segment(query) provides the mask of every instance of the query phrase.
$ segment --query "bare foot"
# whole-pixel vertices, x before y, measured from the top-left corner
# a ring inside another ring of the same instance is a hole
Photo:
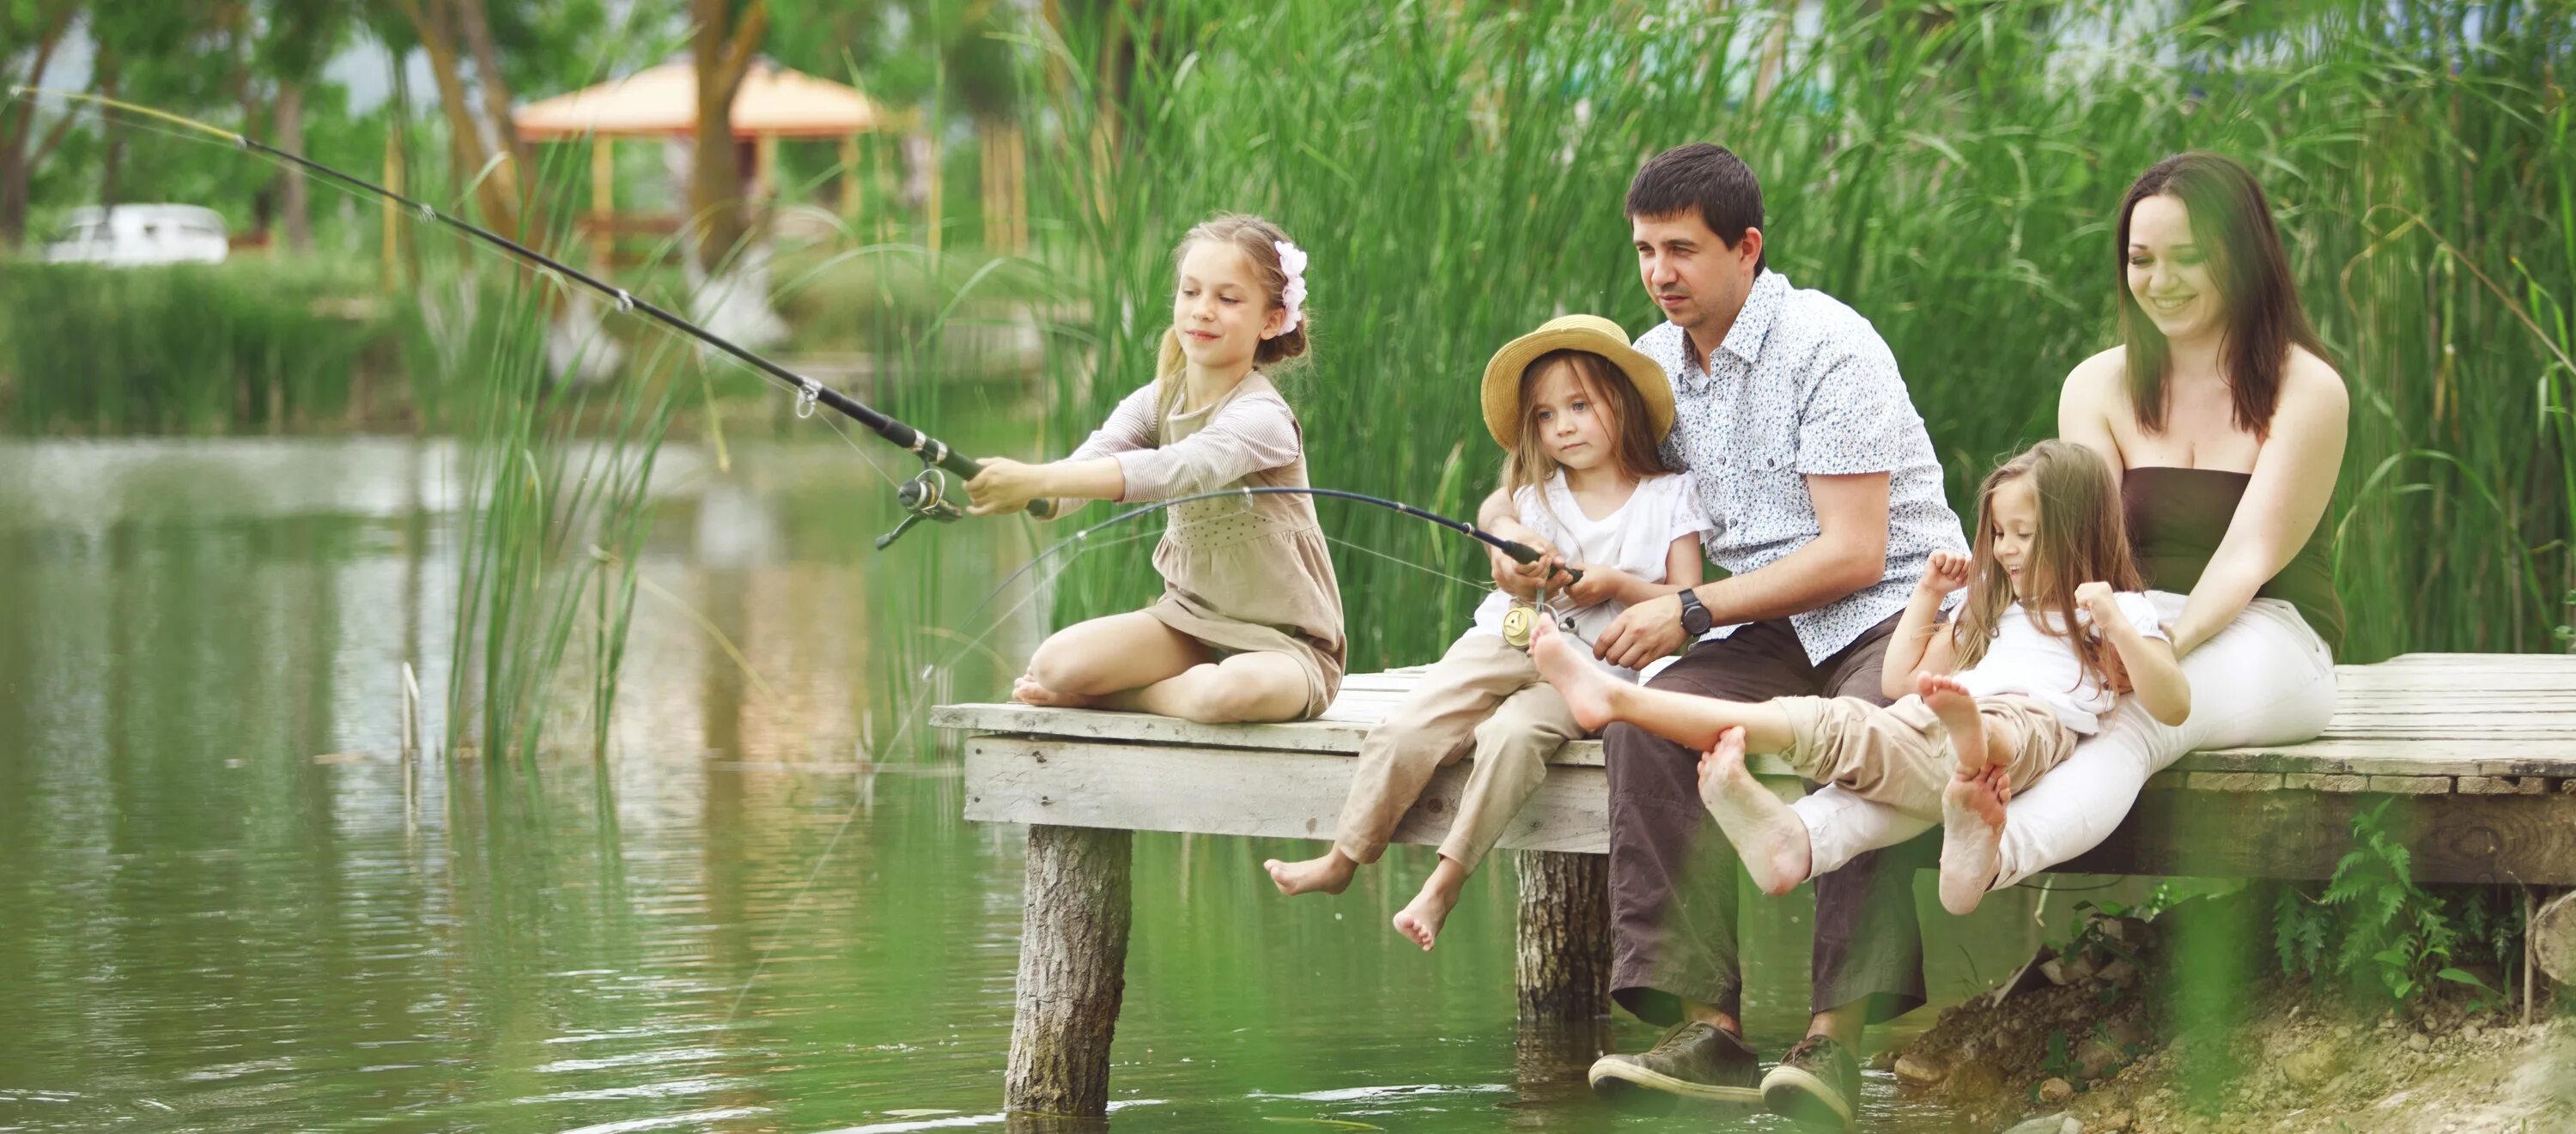
[[[1946,727],[1954,753],[1956,774],[1963,778],[1981,776],[1990,762],[1978,706],[1964,684],[1947,675],[1923,674],[1918,676],[1917,693]]]
[[[1998,876],[2000,831],[2006,813],[1992,777],[1954,780],[1945,788],[1943,806],[1944,833],[1939,866],[1939,887],[1942,904],[1951,914],[1963,916],[1975,910]]]
[[[1588,732],[1597,732],[1616,717],[1612,701],[1615,685],[1610,675],[1600,669],[1581,645],[1561,634],[1548,618],[1536,618],[1529,653],[1540,674],[1561,693],[1578,724]]]
[[[1096,705],[1099,699],[1090,697],[1056,692],[1040,684],[1031,677],[1024,675],[1015,680],[1012,700],[1037,707],[1086,708]]]
[[[1744,729],[1732,726],[1720,734],[1716,747],[1704,755],[1700,763],[1701,798],[1737,850],[1752,880],[1767,894],[1784,895],[1807,879],[1812,864],[1811,849],[1805,825],[1795,812],[1752,777],[1745,765]]]
[[[1340,895],[1349,885],[1359,864],[1335,848],[1318,858],[1291,862],[1274,859],[1265,861],[1264,868],[1282,895],[1295,895],[1313,892]]]
[[[1457,888],[1442,885],[1441,880],[1436,876],[1428,881],[1411,902],[1392,918],[1394,927],[1425,951],[1431,950],[1449,912],[1454,908],[1459,896]]]

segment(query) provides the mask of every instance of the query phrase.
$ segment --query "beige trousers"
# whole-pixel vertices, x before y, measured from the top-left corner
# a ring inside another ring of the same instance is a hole
[[[1794,743],[1783,757],[1803,777],[1830,784],[1917,817],[1939,818],[1943,792],[1956,766],[1947,730],[1920,697],[1910,694],[1883,708],[1858,698],[1789,697],[1774,702],[1788,714]],[[2021,694],[2007,693],[1976,698],[1980,720],[1990,742],[2000,739],[2012,756],[2006,775],[2011,788],[2017,794],[2071,755],[2079,739],[2044,702]]]
[[[1567,741],[1584,735],[1559,694],[1540,678],[1529,658],[1494,634],[1465,634],[1421,678],[1406,701],[1369,733],[1362,744],[1350,790],[1333,845],[1354,862],[1375,862],[1433,774],[1473,749],[1474,761],[1457,814],[1438,852],[1472,871],[1544,778],[1546,760]]]

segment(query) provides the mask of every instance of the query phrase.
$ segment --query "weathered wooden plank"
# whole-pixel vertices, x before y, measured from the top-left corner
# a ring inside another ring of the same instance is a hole
[[[928,722],[935,727],[975,732],[1054,737],[1091,741],[1174,745],[1196,748],[1354,755],[1377,717],[1362,721],[1335,718],[1284,724],[1206,725],[1148,714],[1087,710],[1039,709],[1024,705],[971,703],[933,707]],[[1549,759],[1551,764],[1600,768],[1603,758],[1598,740],[1576,740],[1565,745]],[[1793,774],[1775,754],[1751,756],[1747,764],[1757,775],[1784,776]]]
[[[2194,771],[2187,774],[2184,786],[2189,790],[2208,792],[2239,792],[2276,790],[2282,786],[2282,775],[2278,773],[2222,772],[2204,772]]]
[[[2355,812],[2379,805],[2380,794],[2289,790],[2217,793],[2150,789],[2142,794],[2136,808],[2101,846],[2063,865],[2063,871],[2084,873],[2318,879],[2329,877],[2337,860],[2351,848],[2350,821]],[[2393,834],[2411,848],[2413,875],[2418,882],[2576,884],[2576,825],[2564,797],[2511,795],[2403,796],[2383,817]]]
[[[966,816],[970,820],[1292,838],[1328,839],[1348,785],[1351,761],[1338,756],[986,736],[966,745]],[[2411,793],[2422,789],[2412,776],[2367,790],[2182,790],[2152,785],[2133,812],[2102,846],[2062,868],[2075,872],[2323,879],[2350,846],[2349,823],[2356,810],[2376,805],[2391,787]],[[2387,815],[2392,830],[2412,847],[2419,881],[2576,885],[2576,795],[2404,794]],[[1598,853],[1606,849],[1606,782],[1598,767],[1554,766],[1546,783],[1502,837],[1504,848]],[[1396,842],[1436,845],[1454,814],[1467,769],[1463,763],[1435,776],[1420,805],[1398,826]],[[1794,783],[1773,779],[1774,789],[1794,794]]]
[[[2464,794],[2544,794],[2547,790],[2547,779],[2538,776],[2516,777],[2461,776],[2455,780],[2455,790]]]
[[[1266,837],[1329,839],[1348,790],[1353,762],[1340,756],[1308,752],[1261,752],[987,736],[966,744],[966,816],[968,820]],[[1606,851],[1607,785],[1598,767],[1558,765],[1500,838],[1502,848],[1600,853]],[[1419,802],[1395,831],[1395,842],[1436,846],[1455,814],[1469,765],[1465,760],[1435,775]]]

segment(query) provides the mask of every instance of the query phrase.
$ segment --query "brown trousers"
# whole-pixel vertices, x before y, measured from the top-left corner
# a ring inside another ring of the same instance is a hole
[[[1738,879],[1743,876],[1734,849],[1705,811],[1697,784],[1698,753],[1623,722],[1603,733],[1609,800],[1609,882],[1614,951],[1611,994],[1625,1009],[1654,1024],[1678,1021],[1683,1000],[1704,1002],[1740,1019],[1741,976],[1738,949]],[[1814,1009],[1820,1011],[1866,1000],[1871,1023],[1893,1018],[1925,1002],[1925,987],[1912,884],[1915,871],[1938,861],[1937,830],[1912,842],[1864,854],[1815,881],[1816,919],[1811,967]],[[1649,681],[1649,687],[1749,703],[1790,696],[1859,697],[1879,705],[1883,655],[1897,617],[1892,616],[1834,655],[1813,665],[1786,619],[1749,624],[1722,639],[1700,643]]]
[[[1540,678],[1530,658],[1495,634],[1466,634],[1421,677],[1404,703],[1364,737],[1334,845],[1355,862],[1375,862],[1435,771],[1466,755],[1473,741],[1474,762],[1455,818],[1438,852],[1472,872],[1546,776],[1546,761],[1567,741],[1584,735],[1561,696]]]

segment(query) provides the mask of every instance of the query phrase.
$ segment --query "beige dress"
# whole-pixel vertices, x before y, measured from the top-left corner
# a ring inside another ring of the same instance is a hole
[[[1166,583],[1165,595],[1144,612],[1219,653],[1277,652],[1296,660],[1308,679],[1307,719],[1330,705],[1345,669],[1346,641],[1337,581],[1311,497],[1297,493],[1197,500],[1167,509],[1167,529],[1152,559]],[[1122,502],[1146,502],[1246,486],[1307,487],[1301,432],[1289,407],[1267,378],[1255,372],[1210,406],[1163,405],[1163,391],[1151,384],[1124,398],[1107,423],[1067,459],[1115,457],[1125,475]]]

